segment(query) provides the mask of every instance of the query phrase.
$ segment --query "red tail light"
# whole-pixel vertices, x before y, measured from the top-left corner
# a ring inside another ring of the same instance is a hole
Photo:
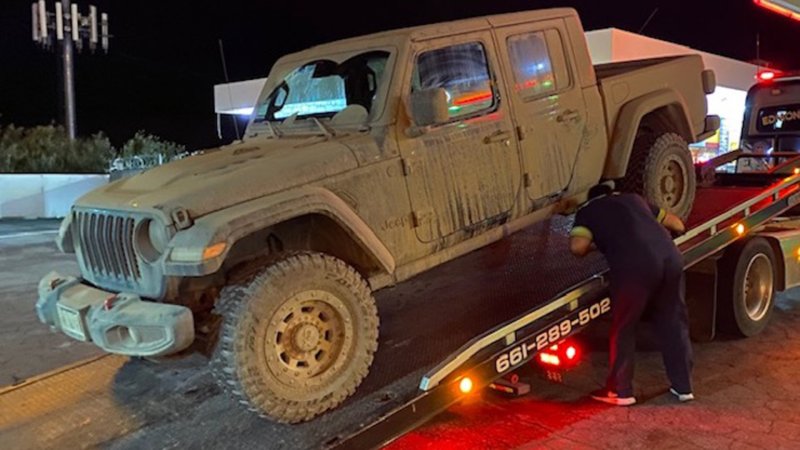
[[[538,355],[538,361],[543,365],[555,368],[575,365],[579,360],[579,351],[576,345],[568,343],[563,343],[561,344],[552,346],[547,350],[541,351]]]

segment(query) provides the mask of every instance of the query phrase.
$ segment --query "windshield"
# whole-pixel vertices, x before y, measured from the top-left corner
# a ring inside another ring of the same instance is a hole
[[[257,105],[254,112],[253,123],[274,122],[281,123],[290,120],[313,118],[319,119],[330,118],[347,109],[359,109],[367,113],[363,120],[372,112],[390,53],[386,51],[372,51],[356,55],[340,63],[329,59],[321,59],[307,63],[293,70],[278,84],[276,88]]]

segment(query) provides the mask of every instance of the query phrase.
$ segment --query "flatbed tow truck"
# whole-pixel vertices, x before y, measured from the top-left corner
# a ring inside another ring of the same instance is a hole
[[[17,442],[20,447],[66,445],[71,442],[93,445],[82,436],[94,436],[97,445],[123,441],[147,426],[164,427],[160,442],[149,441],[153,446],[188,445],[186,440],[212,445],[230,445],[237,439],[239,448],[370,448],[382,446],[429,420],[475,390],[490,387],[514,391],[513,372],[534,360],[568,356],[556,347],[610,310],[603,259],[597,253],[581,260],[567,255],[569,220],[558,216],[376,295],[383,320],[379,347],[373,367],[357,393],[338,408],[310,422],[296,425],[275,424],[218,403],[228,400],[214,394],[211,379],[199,375],[181,378],[172,372],[141,364],[130,366],[126,358],[110,355],[0,390],[0,428],[8,442]],[[696,167],[700,185],[686,234],[675,241],[685,258],[693,339],[702,341],[714,339],[718,321],[745,336],[759,332],[769,318],[776,291],[800,285],[800,221],[793,219],[793,211],[800,200],[800,157],[796,153],[757,155],[736,151]],[[741,173],[720,171],[744,158],[772,158],[769,172]],[[187,423],[169,428],[170,421],[183,414],[189,406],[194,412]],[[199,406],[186,399],[202,392]]]

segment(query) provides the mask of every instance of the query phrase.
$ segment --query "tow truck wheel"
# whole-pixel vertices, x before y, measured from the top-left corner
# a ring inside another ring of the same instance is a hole
[[[247,283],[226,288],[222,292],[218,309],[223,318],[219,341],[212,357],[211,365],[213,373],[224,389],[250,410],[275,421],[289,423],[306,421],[338,405],[354,392],[367,374],[377,348],[378,319],[375,301],[367,284],[358,272],[341,260],[321,253],[305,252],[291,254],[273,261]]]
[[[719,298],[720,325],[726,331],[746,337],[757,335],[765,328],[771,316],[774,307],[776,262],[773,250],[769,243],[764,238],[754,238],[730,250],[723,260],[722,294]]]
[[[669,211],[685,220],[691,211],[696,191],[696,181],[692,159],[687,142],[679,135],[673,132],[659,132],[649,129],[643,129],[636,137],[627,175],[622,181],[621,186],[623,190],[640,194],[653,203]]]

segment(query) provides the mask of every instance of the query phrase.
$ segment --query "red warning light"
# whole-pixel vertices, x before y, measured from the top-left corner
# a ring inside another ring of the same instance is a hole
[[[573,346],[568,346],[565,353],[567,359],[572,360],[577,356],[577,349]]]
[[[548,365],[555,366],[561,366],[561,361],[558,355],[553,354],[545,352],[539,354],[540,363],[541,362]]]
[[[538,354],[538,361],[545,366],[558,367],[567,366],[568,368],[574,366],[578,361],[579,351],[575,345],[571,344],[563,345],[552,345],[549,349],[542,351]]]
[[[770,81],[774,79],[776,75],[775,72],[771,71],[763,71],[758,74],[758,76],[759,80],[764,81]]]

